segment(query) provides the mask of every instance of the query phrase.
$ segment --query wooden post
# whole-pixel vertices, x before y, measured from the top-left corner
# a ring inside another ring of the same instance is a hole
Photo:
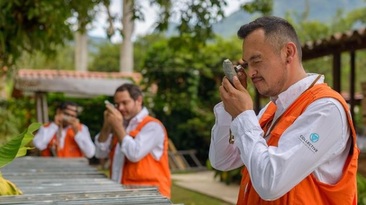
[[[46,93],[44,92],[36,92],[35,95],[36,103],[37,121],[41,123],[45,123],[49,122],[48,113],[48,109]]]

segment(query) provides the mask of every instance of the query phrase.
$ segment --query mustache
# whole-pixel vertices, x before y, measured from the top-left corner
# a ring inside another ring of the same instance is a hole
[[[260,76],[254,76],[252,77],[251,78],[252,81],[256,80],[260,80],[264,78]]]

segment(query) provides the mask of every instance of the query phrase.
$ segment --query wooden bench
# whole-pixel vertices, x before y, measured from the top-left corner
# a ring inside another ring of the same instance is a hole
[[[178,171],[201,170],[205,170],[207,168],[206,167],[202,165],[196,156],[196,150],[190,149],[192,150],[177,150],[173,142],[169,138],[169,164],[171,172]]]

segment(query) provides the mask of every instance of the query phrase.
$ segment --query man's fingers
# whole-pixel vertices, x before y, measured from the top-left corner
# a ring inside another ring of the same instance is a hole
[[[245,89],[242,84],[238,77],[236,76],[235,75],[233,79],[233,83],[235,87],[235,88],[241,91],[244,91]]]
[[[119,111],[111,104],[106,104],[107,111],[111,113],[112,114],[118,115],[119,113]]]
[[[244,70],[245,69],[241,69],[237,72],[238,74],[238,78],[240,82],[246,90],[247,88],[247,76]]]
[[[111,104],[106,104],[106,106],[107,110],[112,111],[115,109],[113,105]]]
[[[222,85],[224,89],[228,92],[231,92],[234,87],[232,83],[231,85],[231,83],[227,77],[225,76],[222,81]]]

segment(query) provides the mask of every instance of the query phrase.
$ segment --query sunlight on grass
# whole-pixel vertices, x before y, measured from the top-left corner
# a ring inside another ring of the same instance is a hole
[[[174,184],[174,182],[173,181],[172,190],[172,197],[171,199],[172,203],[176,204],[193,205],[208,205],[206,204],[215,205],[232,205],[229,203],[227,203],[217,199],[192,191],[185,189]]]

